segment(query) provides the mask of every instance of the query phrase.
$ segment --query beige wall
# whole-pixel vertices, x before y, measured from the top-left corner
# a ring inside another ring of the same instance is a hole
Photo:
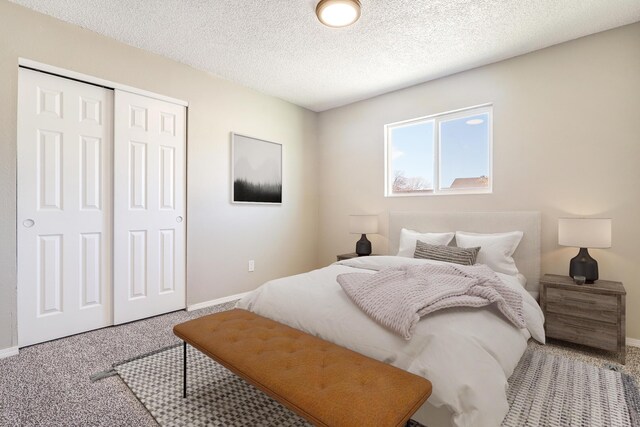
[[[126,45],[0,0],[0,194],[4,202],[0,205],[0,349],[16,345],[15,184],[17,60],[19,56],[189,101],[188,194],[188,300],[191,304],[250,290],[268,279],[307,270],[334,260],[335,254],[352,251],[358,237],[347,234],[348,213],[380,213],[383,225],[380,236],[371,236],[375,251],[385,253],[387,241],[385,218],[388,211],[418,210],[450,211],[541,210],[543,217],[543,272],[566,273],[575,250],[557,246],[557,218],[569,215],[610,216],[614,222],[613,248],[591,251],[600,263],[601,277],[625,281],[628,294],[628,335],[640,339],[640,287],[634,279],[640,275],[640,258],[634,244],[640,240],[640,137],[640,23],[610,31],[333,110],[317,114]],[[494,105],[494,193],[490,195],[383,198],[383,124],[488,102]],[[236,206],[229,203],[229,135],[230,130],[284,143],[284,202],[282,206]],[[246,261],[256,259],[256,273],[246,272]]]
[[[316,145],[317,114],[220,79],[156,55],[133,48],[96,34],[0,0],[0,195],[2,199],[0,206],[0,349],[17,345],[16,324],[15,190],[16,182],[16,117],[18,56],[189,101],[188,137],[187,296],[189,305],[253,289],[266,280],[315,268],[318,213]],[[233,205],[229,204],[230,180],[230,131],[242,133],[282,143],[284,160],[284,202],[281,206]],[[257,271],[248,274],[246,262],[255,259]]]
[[[389,211],[471,211],[538,210],[542,212],[542,271],[548,273],[567,274],[569,260],[578,250],[557,246],[557,221],[559,217],[579,215],[613,218],[613,248],[605,250],[592,250],[592,255],[599,261],[601,278],[624,281],[627,292],[627,336],[640,339],[640,194],[640,22],[508,60],[325,112],[319,116],[320,178],[320,263],[328,263],[339,253],[353,251],[358,236],[348,235],[348,213],[380,213],[383,225],[380,236],[371,236],[375,252],[385,253],[387,242],[386,217]],[[383,126],[388,123],[456,109],[484,103],[494,103],[494,192],[490,195],[440,196],[389,198],[383,197]]]

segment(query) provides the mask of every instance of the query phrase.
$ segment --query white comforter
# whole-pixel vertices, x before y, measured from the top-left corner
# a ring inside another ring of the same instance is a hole
[[[343,261],[321,269],[268,282],[239,301],[237,306],[267,317],[427,378],[432,382],[433,392],[426,405],[414,418],[433,427],[439,427],[432,414],[447,412],[448,423],[455,426],[498,427],[509,409],[506,398],[507,381],[526,348],[530,336],[544,343],[543,316],[538,305],[514,277],[498,274],[502,282],[522,293],[527,329],[518,329],[510,323],[492,306],[484,308],[453,308],[430,314],[418,323],[412,338],[408,341],[379,325],[353,304],[336,281],[337,274],[356,272],[372,272],[383,267],[434,262],[400,257],[369,257]]]

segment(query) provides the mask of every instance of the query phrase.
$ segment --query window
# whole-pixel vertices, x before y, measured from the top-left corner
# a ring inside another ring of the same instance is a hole
[[[386,173],[385,196],[427,195],[434,194],[459,194],[490,193],[492,189],[492,106],[482,106],[386,125],[385,130]]]

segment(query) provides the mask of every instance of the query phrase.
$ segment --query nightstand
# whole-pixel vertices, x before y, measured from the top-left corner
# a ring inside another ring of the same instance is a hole
[[[592,284],[577,285],[571,277],[547,274],[540,280],[540,304],[545,317],[545,326],[546,336],[570,342],[605,350],[618,352],[624,365],[626,356],[625,319],[625,300],[626,292],[621,282],[599,280]]]
[[[336,256],[337,257],[337,261],[345,260],[359,257],[359,255],[358,254],[354,252],[354,253],[341,254]],[[372,254],[368,256],[375,256],[378,254]]]

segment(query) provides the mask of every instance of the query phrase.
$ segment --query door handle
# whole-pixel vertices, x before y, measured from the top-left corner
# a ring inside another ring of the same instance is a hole
[[[183,221],[183,217],[182,216],[178,216],[176,219],[177,224],[178,223],[181,223]]]
[[[23,221],[23,226],[26,228],[30,228],[34,226],[35,225],[35,221],[32,219],[27,219]]]

